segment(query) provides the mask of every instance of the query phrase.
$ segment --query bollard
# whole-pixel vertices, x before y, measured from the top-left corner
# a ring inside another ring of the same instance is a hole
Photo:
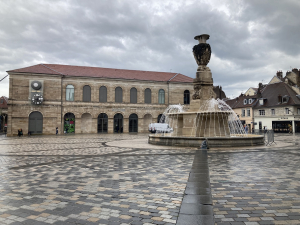
[[[201,149],[209,149],[208,145],[208,141],[206,140],[204,140],[201,144]]]

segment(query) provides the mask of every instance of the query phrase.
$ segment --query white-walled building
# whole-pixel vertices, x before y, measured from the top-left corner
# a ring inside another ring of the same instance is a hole
[[[300,132],[300,102],[299,95],[295,92],[291,86],[284,82],[280,82],[274,83],[270,83],[261,90],[261,94],[256,103],[253,107],[254,117],[254,129],[272,129],[276,132]]]

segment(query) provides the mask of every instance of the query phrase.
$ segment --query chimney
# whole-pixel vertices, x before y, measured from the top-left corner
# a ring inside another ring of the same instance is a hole
[[[276,74],[279,79],[281,80],[283,76],[282,75],[282,71],[277,71],[277,74]]]
[[[262,84],[263,83],[259,83],[257,93],[256,93],[258,98],[262,97],[261,96]]]
[[[292,69],[292,72],[299,76],[299,70],[297,68],[293,68],[295,69]]]

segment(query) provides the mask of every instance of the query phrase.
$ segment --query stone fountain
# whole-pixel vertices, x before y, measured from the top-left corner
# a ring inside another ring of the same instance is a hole
[[[193,47],[193,51],[194,57],[198,66],[196,77],[193,82],[194,86],[194,93],[191,100],[189,109],[185,111],[177,105],[173,106],[169,106],[164,114],[164,118],[168,118],[166,122],[174,129],[174,132],[170,134],[161,134],[149,135],[148,142],[151,144],[192,147],[200,147],[201,143],[206,140],[210,148],[219,147],[232,147],[247,146],[264,145],[264,137],[260,135],[254,135],[246,134],[239,119],[232,109],[223,101],[219,99],[215,99],[216,96],[213,90],[213,82],[211,70],[207,66],[210,60],[211,54],[211,46],[206,42],[210,36],[206,34],[202,34],[194,38],[199,41],[199,44]]]

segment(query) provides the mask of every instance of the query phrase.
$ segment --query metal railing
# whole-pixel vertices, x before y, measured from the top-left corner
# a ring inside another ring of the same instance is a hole
[[[252,134],[261,135],[265,136],[264,137],[264,139],[266,146],[270,145],[274,143],[276,144],[274,137],[274,130],[270,130],[254,129],[256,130],[252,130]]]

